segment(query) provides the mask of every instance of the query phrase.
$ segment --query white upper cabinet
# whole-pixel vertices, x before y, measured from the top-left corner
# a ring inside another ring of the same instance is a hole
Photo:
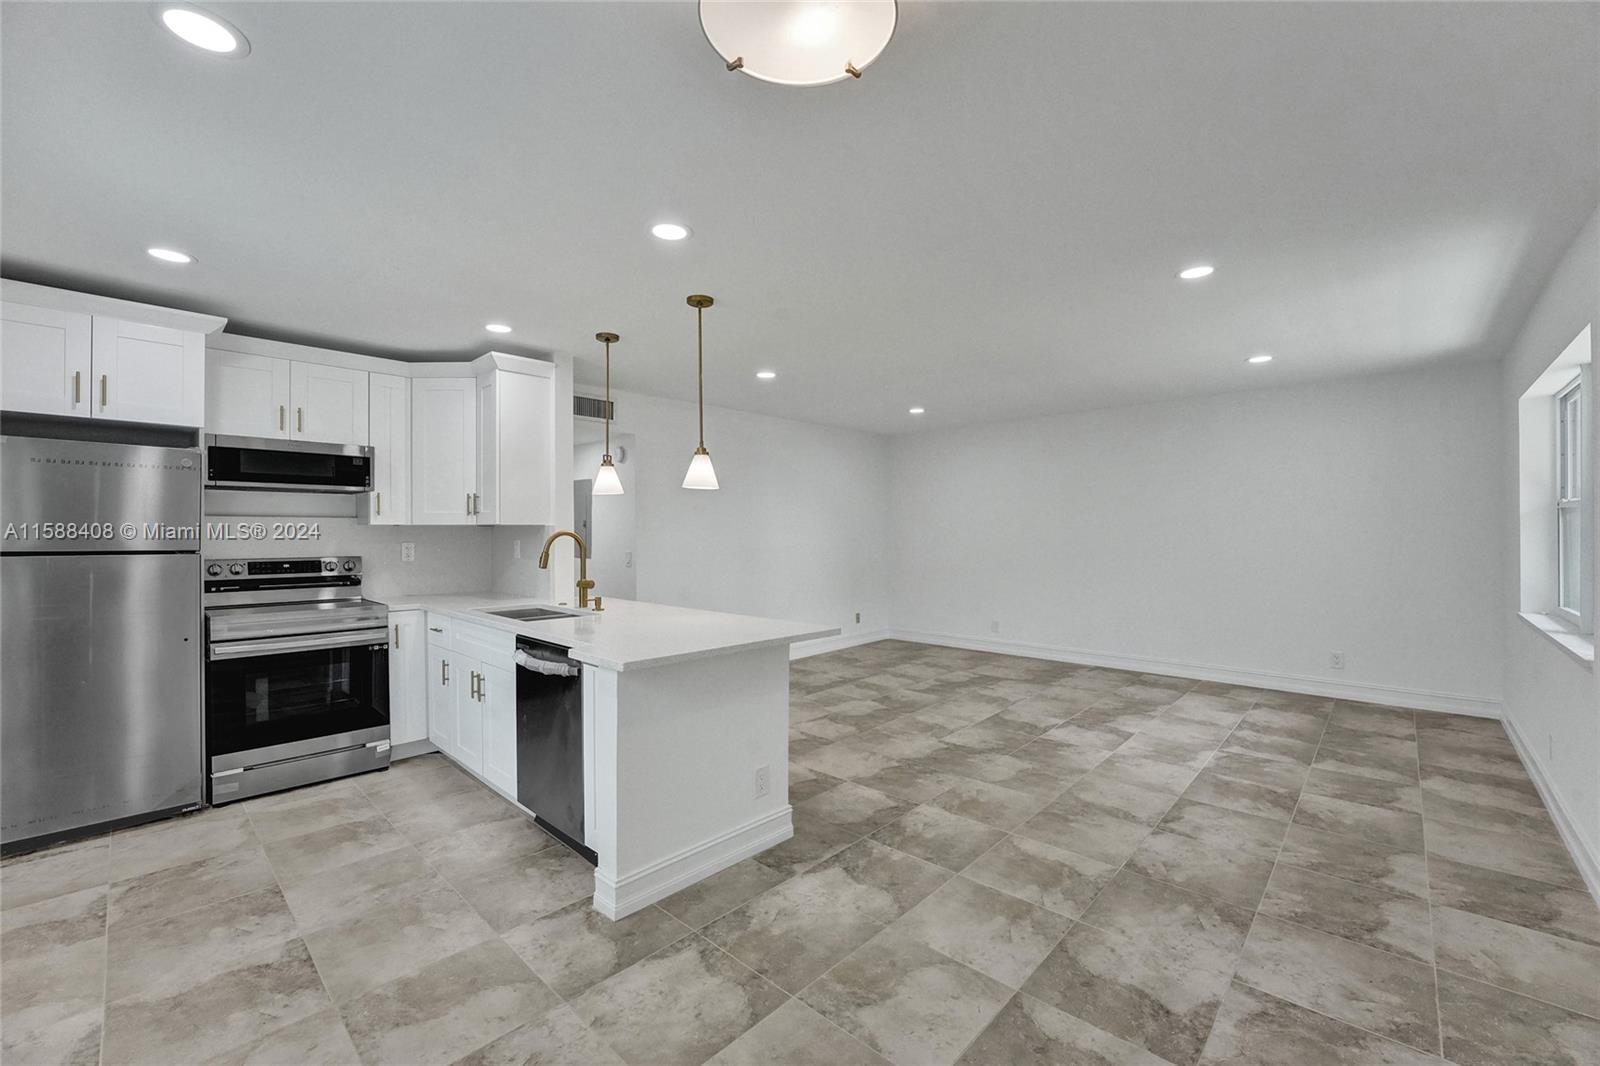
[[[369,376],[369,437],[373,452],[373,492],[368,495],[365,519],[369,524],[410,525],[411,435],[411,403],[409,378],[372,372]]]
[[[552,475],[554,455],[554,384],[548,364],[529,364],[536,374],[494,369],[479,377],[478,471],[480,500],[478,522],[511,525],[549,525],[552,521]]]
[[[368,372],[294,360],[291,364],[291,407],[290,435],[293,439],[359,445],[368,444]]]
[[[196,427],[204,425],[205,387],[205,341],[202,333],[94,315],[92,340],[93,416],[120,420]]]
[[[59,415],[91,415],[91,316],[87,314],[6,303],[0,305],[0,408],[9,411]]]
[[[477,417],[478,391],[476,378],[415,377],[412,381],[412,469],[411,524],[475,524],[479,491],[477,483]]]
[[[207,427],[212,433],[258,438],[286,438],[290,437],[291,365],[290,360],[213,349],[208,354],[207,397]]]

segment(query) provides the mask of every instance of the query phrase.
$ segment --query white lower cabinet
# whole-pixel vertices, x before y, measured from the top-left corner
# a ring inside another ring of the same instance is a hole
[[[389,614],[391,634],[389,666],[389,691],[391,744],[404,744],[428,739],[429,733],[427,702],[427,650],[424,635],[424,616],[422,611],[402,611]]]
[[[427,650],[427,694],[428,738],[440,751],[453,758],[457,757],[456,735],[457,709],[457,691],[464,676],[453,661],[460,658],[446,647],[430,643]]]
[[[482,678],[479,684],[483,713],[484,754],[482,776],[493,785],[514,797],[517,793],[516,680],[515,670],[484,663],[481,668]]]
[[[423,627],[427,635],[427,693],[428,737],[440,751],[466,769],[513,798],[516,794],[516,746],[515,637],[506,631],[461,620],[428,616]]]

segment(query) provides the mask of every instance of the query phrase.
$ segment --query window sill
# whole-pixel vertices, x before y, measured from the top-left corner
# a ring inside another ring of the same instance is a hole
[[[1594,665],[1595,647],[1593,638],[1573,632],[1553,617],[1543,614],[1522,612],[1518,614],[1522,620],[1554,642],[1573,658],[1591,667]]]

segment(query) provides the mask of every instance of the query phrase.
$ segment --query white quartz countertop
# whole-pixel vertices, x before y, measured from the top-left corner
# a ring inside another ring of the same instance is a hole
[[[383,602],[392,610],[426,610],[501,629],[568,648],[573,659],[604,669],[619,671],[659,666],[734,652],[837,635],[840,629],[807,623],[605,598],[602,612],[555,607],[575,612],[568,617],[535,621],[519,621],[490,614],[490,610],[522,606],[552,606],[523,596],[487,592],[393,597]]]

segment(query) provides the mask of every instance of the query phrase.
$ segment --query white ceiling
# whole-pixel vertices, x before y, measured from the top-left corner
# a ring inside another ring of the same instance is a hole
[[[204,56],[164,33],[145,4],[3,4],[1,266],[7,275],[227,314],[233,331],[408,358],[470,357],[492,347],[576,354],[582,380],[598,381],[597,329],[618,330],[617,387],[692,399],[694,322],[684,295],[708,291],[706,388],[710,403],[888,432],[1501,354],[1562,249],[1600,201],[1600,6],[1593,4],[902,4],[900,30],[860,82],[787,90],[723,71],[687,3],[213,3],[253,44],[241,61]],[[199,262],[171,268],[143,254],[152,243],[188,249]],[[695,235],[675,246],[648,236],[654,221],[688,223]],[[1198,259],[1218,264],[1213,279],[1180,284],[1174,271]],[[493,319],[517,327],[506,339],[481,331]],[[1278,356],[1267,368],[1243,363],[1258,349]]]

